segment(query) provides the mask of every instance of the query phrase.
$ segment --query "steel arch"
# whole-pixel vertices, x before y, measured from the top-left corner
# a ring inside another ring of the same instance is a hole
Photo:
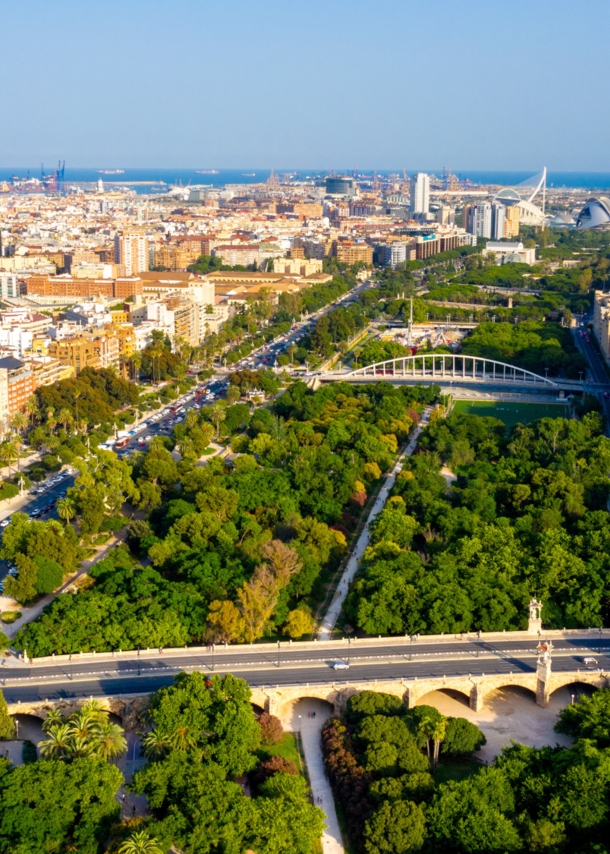
[[[349,372],[344,377],[377,377],[381,376],[411,378],[466,379],[472,381],[507,383],[533,386],[558,387],[557,383],[547,377],[543,377],[525,369],[482,357],[452,354],[443,354],[427,353],[401,357],[369,365]]]

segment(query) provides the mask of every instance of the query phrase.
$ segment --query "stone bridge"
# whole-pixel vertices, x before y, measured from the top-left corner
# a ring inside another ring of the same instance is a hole
[[[570,672],[551,673],[549,678],[541,679],[539,673],[463,676],[407,680],[377,680],[364,683],[335,683],[331,686],[317,685],[292,687],[256,688],[252,690],[252,702],[273,714],[280,714],[285,705],[301,699],[309,698],[323,700],[331,704],[336,714],[341,714],[350,696],[366,690],[390,694],[401,697],[408,708],[412,708],[427,694],[434,691],[450,690],[463,694],[473,711],[481,711],[488,694],[498,689],[508,687],[520,687],[531,691],[533,700],[540,706],[545,707],[556,690],[571,684],[582,683],[598,688],[610,687],[610,675],[603,672],[576,671]]]
[[[281,716],[286,706],[302,699],[318,699],[332,704],[335,714],[341,714],[350,696],[365,691],[377,691],[401,697],[408,708],[412,708],[429,692],[446,690],[461,693],[474,711],[480,711],[490,693],[501,688],[518,687],[528,689],[538,705],[545,707],[556,690],[572,684],[586,684],[596,688],[610,687],[610,674],[602,671],[585,671],[551,672],[550,668],[539,664],[537,672],[491,675],[455,676],[416,679],[372,680],[364,682],[341,682],[288,686],[265,686],[252,688],[251,703],[273,714]],[[148,702],[148,694],[126,694],[112,697],[95,697],[101,707],[119,717],[127,730],[133,730],[138,726]],[[60,699],[8,704],[9,714],[31,715],[44,720],[50,710],[57,708],[69,715],[85,701]]]

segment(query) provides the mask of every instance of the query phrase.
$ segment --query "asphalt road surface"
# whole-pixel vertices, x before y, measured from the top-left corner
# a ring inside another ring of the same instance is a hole
[[[218,647],[213,651],[186,650],[179,653],[141,652],[117,659],[106,655],[97,659],[72,656],[71,660],[25,667],[3,666],[0,670],[0,683],[7,702],[25,702],[48,698],[71,698],[148,692],[171,683],[176,672],[194,670],[210,673],[232,673],[245,679],[251,686],[314,685],[402,678],[406,679],[519,672],[530,673],[535,670],[537,638],[492,642],[473,638],[469,640],[427,644],[425,640],[393,639],[374,644],[366,640],[330,645],[315,643],[296,649],[287,644],[276,650],[253,647]],[[558,672],[584,670],[610,669],[610,638],[593,634],[588,637],[566,638],[556,641],[553,650],[553,669]],[[333,665],[339,661],[349,664],[349,668],[336,670]],[[584,657],[594,657],[595,664],[586,665]]]

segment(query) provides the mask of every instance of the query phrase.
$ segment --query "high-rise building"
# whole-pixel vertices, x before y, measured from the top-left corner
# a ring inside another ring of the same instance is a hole
[[[429,201],[430,185],[429,176],[425,173],[421,172],[411,177],[410,198],[410,214],[412,218],[418,214],[427,214],[429,211]]]
[[[149,269],[148,241],[144,230],[138,229],[133,229],[128,231],[118,232],[114,239],[114,255],[115,263],[122,266],[122,275],[127,276],[137,275]]]
[[[520,213],[518,204],[511,206],[507,206],[505,210],[504,235],[504,238],[509,239],[515,238],[519,236],[520,218]]]
[[[505,220],[506,210],[505,206],[499,203],[492,203],[492,223],[491,236],[493,240],[502,240],[505,235]]]
[[[480,203],[466,206],[464,209],[464,228],[470,233],[483,238],[491,239],[492,229],[492,205],[488,203]]]

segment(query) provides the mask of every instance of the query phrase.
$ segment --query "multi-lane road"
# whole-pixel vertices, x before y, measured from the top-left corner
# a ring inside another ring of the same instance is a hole
[[[509,637],[491,641],[472,636],[468,639],[436,642],[394,638],[372,641],[364,639],[349,642],[268,645],[240,647],[217,646],[213,651],[206,649],[187,649],[179,651],[136,651],[113,656],[106,654],[93,657],[76,655],[38,664],[17,666],[6,664],[0,669],[0,685],[7,701],[12,703],[65,698],[92,697],[149,692],[171,683],[177,672],[197,670],[207,673],[231,673],[245,679],[252,687],[314,685],[453,676],[474,676],[516,673],[531,673],[536,669],[537,638]],[[593,633],[587,636],[564,637],[554,640],[553,667],[554,672],[610,670],[610,637]],[[341,669],[334,669],[341,662]]]

